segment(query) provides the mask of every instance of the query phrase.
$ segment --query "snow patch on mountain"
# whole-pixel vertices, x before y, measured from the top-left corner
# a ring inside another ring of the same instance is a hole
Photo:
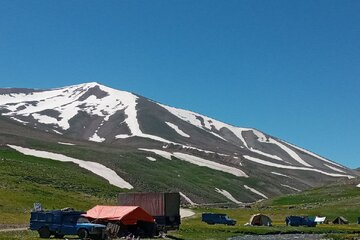
[[[260,142],[267,142],[267,137],[261,132],[255,129],[253,129],[252,132],[253,132],[256,137],[257,135],[257,140]]]
[[[178,152],[173,152],[173,156],[179,159],[196,165],[201,166],[207,167],[212,169],[228,173],[240,177],[248,177],[248,175],[241,170],[233,167],[228,166],[215,162],[207,160],[202,158],[187,154]]]
[[[276,145],[283,149],[286,152],[295,160],[301,164],[308,167],[312,167],[311,165],[307,163],[302,159],[301,159],[299,155],[289,148],[283,144],[279,142],[272,138],[269,138],[269,143],[275,144]]]
[[[182,197],[191,205],[198,205],[195,203],[188,197],[184,194],[184,193],[180,192],[179,193],[181,196]]]
[[[355,187],[359,187],[360,189],[360,184],[359,184]]]
[[[264,165],[268,166],[273,167],[284,169],[300,170],[317,172],[319,173],[333,177],[346,177],[350,179],[355,177],[350,175],[338,174],[330,173],[317,169],[313,168],[299,167],[283,165],[275,163],[274,163],[257,158],[245,155],[243,157],[248,160],[254,162]]]
[[[165,158],[171,160],[173,156],[174,157],[180,160],[182,160],[193,164],[196,165],[205,167],[224,172],[240,177],[249,177],[246,173],[239,169],[234,167],[232,167],[215,162],[198,157],[188,154],[178,152],[170,153],[162,150],[152,149],[139,148],[139,150],[143,151],[152,152]]]
[[[323,161],[339,167],[345,169],[345,167],[341,165],[326,159],[320,156],[309,151],[294,145],[284,141],[281,142],[284,142],[289,145],[305,153],[314,157]]]
[[[156,161],[156,159],[152,157],[148,156],[150,157],[145,157],[149,160],[152,161]]]
[[[57,142],[58,144],[72,146],[76,144],[65,142]]]
[[[299,192],[300,192],[302,191],[298,189],[285,184],[281,184],[281,186],[283,186],[296,191]]]
[[[251,191],[252,192],[266,199],[268,199],[268,197],[264,194],[255,189],[250,187],[246,185],[244,185],[244,188]]]
[[[23,154],[37,157],[55,160],[65,162],[72,162],[78,165],[83,168],[88,170],[101,177],[109,181],[109,183],[120,188],[133,189],[133,186],[117,175],[117,173],[111,169],[106,167],[103,165],[96,162],[86,161],[77,159],[60,154],[26,148],[18,146],[12,145],[7,145],[10,147]]]
[[[221,189],[215,188],[216,192],[220,193],[221,194],[231,201],[237,204],[241,204],[243,203],[239,201],[232,196],[233,195],[228,192],[228,191]]]
[[[39,122],[41,123],[48,124],[57,124],[58,122],[59,121],[55,118],[45,115],[37,114],[38,113],[33,113],[31,116]]]
[[[249,150],[255,153],[271,158],[276,160],[283,161],[285,161],[279,157],[278,156],[266,153],[263,152],[253,148],[249,148]]]
[[[345,173],[346,173],[346,172],[336,167],[326,164],[324,164],[324,165],[333,170],[338,172]]]
[[[271,174],[272,174],[285,177],[290,178],[292,178],[290,176],[276,172],[271,172]]]
[[[174,130],[180,135],[184,137],[188,138],[191,136],[187,134],[180,129],[179,128],[178,126],[174,124],[169,122],[165,122],[166,124]]]
[[[101,142],[105,141],[105,138],[100,138],[102,137],[98,136],[97,131],[96,131],[93,136],[92,136],[88,139],[91,141],[97,142]]]
[[[28,122],[23,121],[14,117],[11,117],[9,118],[23,124],[24,125],[28,124]]]
[[[223,137],[213,132],[214,129],[218,131],[222,129],[222,128],[226,128],[234,133],[248,149],[248,146],[242,134],[243,131],[248,131],[252,129],[246,128],[235,127],[221,122],[203,115],[199,114],[186,110],[168,106],[167,105],[159,104],[161,106],[166,109],[171,113],[181,119],[197,127],[207,131],[216,136],[226,141]],[[199,120],[202,119],[203,121]]]
[[[155,149],[151,149],[139,148],[139,150],[143,151],[152,152],[166,159],[171,160],[172,154],[166,151],[159,150]]]

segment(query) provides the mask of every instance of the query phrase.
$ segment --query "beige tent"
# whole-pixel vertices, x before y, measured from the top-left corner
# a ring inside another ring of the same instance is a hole
[[[255,226],[271,226],[272,224],[272,220],[268,216],[261,214],[256,214],[251,216],[249,224]]]
[[[333,224],[348,224],[349,223],[348,220],[341,216],[337,217],[333,222]]]

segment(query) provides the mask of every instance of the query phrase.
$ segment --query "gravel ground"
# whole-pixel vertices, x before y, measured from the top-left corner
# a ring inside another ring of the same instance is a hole
[[[281,235],[248,235],[236,237],[229,238],[228,240],[324,240],[326,239],[322,237],[325,235],[313,234],[285,234]]]

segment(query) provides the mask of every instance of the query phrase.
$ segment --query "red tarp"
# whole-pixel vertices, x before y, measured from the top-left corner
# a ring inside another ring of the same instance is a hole
[[[154,218],[141,208],[137,206],[104,206],[98,205],[87,211],[83,216],[93,220],[115,221],[119,221],[125,225],[132,225],[137,224],[137,221],[154,222]]]

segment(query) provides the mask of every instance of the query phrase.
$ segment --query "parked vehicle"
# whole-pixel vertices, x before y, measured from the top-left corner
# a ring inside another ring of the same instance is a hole
[[[82,239],[86,239],[90,238],[97,239],[104,239],[104,231],[106,227],[105,225],[97,224],[90,223],[89,220],[81,216],[86,212],[70,210],[55,210],[53,211],[37,211],[31,212],[30,225],[30,230],[38,231],[40,238],[49,238],[53,235],[58,238],[61,238],[65,235],[78,235]]]
[[[166,232],[168,230],[178,230],[181,223],[180,216],[180,195],[178,192],[172,193],[154,193],[120,193],[118,196],[118,205],[123,206],[139,206],[147,212],[154,217],[156,222],[158,231]]]
[[[203,213],[202,216],[202,221],[207,223],[210,224],[220,224],[231,225],[235,225],[237,221],[230,218],[225,214],[209,213]]]
[[[315,227],[317,223],[313,220],[315,220],[315,218],[311,218],[306,216],[287,216],[285,220],[286,225],[295,226],[302,226]]]

